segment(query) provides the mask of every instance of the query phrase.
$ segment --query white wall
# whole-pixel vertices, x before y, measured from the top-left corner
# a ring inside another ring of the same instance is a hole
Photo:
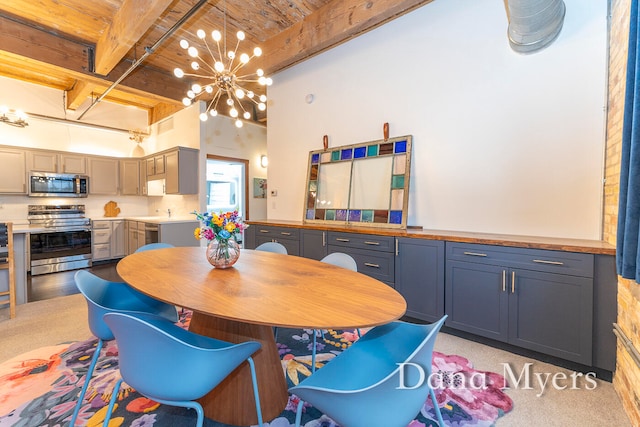
[[[268,132],[269,190],[278,189],[278,197],[268,197],[268,219],[302,220],[308,151],[322,148],[322,135],[329,135],[330,147],[381,139],[383,123],[389,122],[391,136],[413,135],[413,156],[408,223],[430,229],[600,239],[606,92],[607,1],[601,0],[565,0],[567,11],[564,27],[558,39],[545,50],[525,57],[510,50],[506,36],[507,18],[502,0],[436,0],[367,34],[273,76],[274,84],[269,89]],[[314,94],[314,103],[305,104],[305,94]]]

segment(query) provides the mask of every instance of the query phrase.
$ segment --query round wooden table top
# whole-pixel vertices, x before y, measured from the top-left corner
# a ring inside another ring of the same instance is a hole
[[[176,247],[135,253],[124,258],[117,264],[117,272],[122,279],[138,290],[157,299],[199,312],[226,319],[256,324],[295,328],[338,329],[368,327],[388,323],[401,317],[406,312],[406,303],[403,297],[391,287],[366,275],[318,261],[295,256],[243,249],[239,259],[232,268],[224,269],[213,268],[206,259],[204,247]]]

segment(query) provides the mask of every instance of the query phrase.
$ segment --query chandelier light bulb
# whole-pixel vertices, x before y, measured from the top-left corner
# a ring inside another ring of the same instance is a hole
[[[248,54],[244,53],[240,55],[240,61],[245,64],[249,62],[250,58]]]
[[[265,103],[267,99],[266,95],[262,94],[264,95],[260,95],[259,100],[263,103]]]
[[[175,68],[174,71],[174,75],[179,78],[185,77],[184,76],[184,72],[183,70],[179,68]]]
[[[213,117],[217,116],[218,112],[217,114],[217,110],[213,109],[211,110],[210,110],[209,114]]]
[[[191,57],[195,58],[198,57],[198,50],[194,46],[190,46],[188,49],[188,53]]]
[[[245,93],[241,88],[237,88],[235,92],[236,97],[239,99],[240,99],[244,98],[245,94]]]
[[[229,111],[230,116],[233,118],[239,117],[238,116],[238,112],[235,108],[231,108]]]
[[[204,30],[200,29],[198,29],[196,33],[197,37],[201,39],[204,39],[206,36],[206,34]]]
[[[221,72],[224,71],[224,64],[222,62],[218,61],[214,63],[214,68],[217,72]]]
[[[205,121],[208,119],[208,115],[205,113],[201,113],[199,116],[200,120],[204,122]]]
[[[241,41],[243,41],[245,38],[245,33],[242,31],[238,31],[236,35],[238,40]]]
[[[243,124],[243,122],[239,119],[238,118],[235,122],[235,126],[238,128],[242,128]]]
[[[264,86],[266,83],[266,78],[264,76],[260,76],[262,77],[259,77],[258,82],[259,84]]]
[[[190,106],[192,102],[190,98],[186,97],[182,100],[183,105],[188,106]]]
[[[202,87],[198,84],[193,84],[192,86],[192,90],[195,94],[199,94],[202,90]]]
[[[262,102],[258,104],[258,109],[261,111],[265,111],[266,109],[266,105]]]
[[[194,99],[195,98],[195,94],[193,90],[189,90],[188,92],[187,90],[187,97],[191,99]]]
[[[235,57],[235,52],[233,51],[228,51],[227,55],[229,59],[234,59]]]
[[[227,105],[232,106],[234,105],[234,103],[233,99],[229,98],[228,97],[226,101]]]
[[[271,86],[273,82],[272,78],[266,78],[266,84],[267,86]]]
[[[262,77],[264,75],[264,71],[263,70],[259,68],[259,69],[256,70],[256,74],[260,77]]]
[[[205,91],[210,94],[213,92],[213,87],[211,85],[207,85],[205,88]]]
[[[248,98],[253,99],[254,95],[254,92],[252,91],[248,91],[246,95]]]
[[[243,113],[243,117],[247,120],[249,120],[251,118],[251,114],[248,112],[246,111]]]
[[[198,62],[194,61],[191,64],[192,69],[198,71],[200,67]]]
[[[183,49],[187,49],[189,48],[189,44],[187,40],[183,39],[182,39],[179,44]]]
[[[254,56],[258,57],[262,55],[262,51],[260,47],[255,47],[253,53],[254,51]]]
[[[213,30],[211,34],[211,38],[212,37],[214,41],[219,42],[221,39],[221,35],[220,31],[216,30]]]

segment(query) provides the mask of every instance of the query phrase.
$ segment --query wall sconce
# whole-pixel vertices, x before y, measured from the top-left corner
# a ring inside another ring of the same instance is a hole
[[[9,110],[9,108],[5,106],[0,106],[0,122],[16,127],[24,128],[29,125],[27,121],[28,116],[24,112],[20,110]],[[8,116],[8,114],[15,116],[13,119]]]
[[[266,155],[262,155],[260,158],[260,163],[261,167],[266,168],[268,165],[268,159]]]

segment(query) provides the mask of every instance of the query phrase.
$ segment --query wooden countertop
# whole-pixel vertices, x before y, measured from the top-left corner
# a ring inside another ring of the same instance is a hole
[[[438,230],[432,230],[417,228],[410,228],[406,230],[351,226],[322,224],[306,224],[300,221],[276,220],[249,220],[247,224],[256,226],[258,225],[332,231],[385,236],[414,238],[430,240],[443,240],[447,241],[504,246],[572,252],[608,255],[615,255],[616,247],[604,241],[595,240],[516,235]]]

